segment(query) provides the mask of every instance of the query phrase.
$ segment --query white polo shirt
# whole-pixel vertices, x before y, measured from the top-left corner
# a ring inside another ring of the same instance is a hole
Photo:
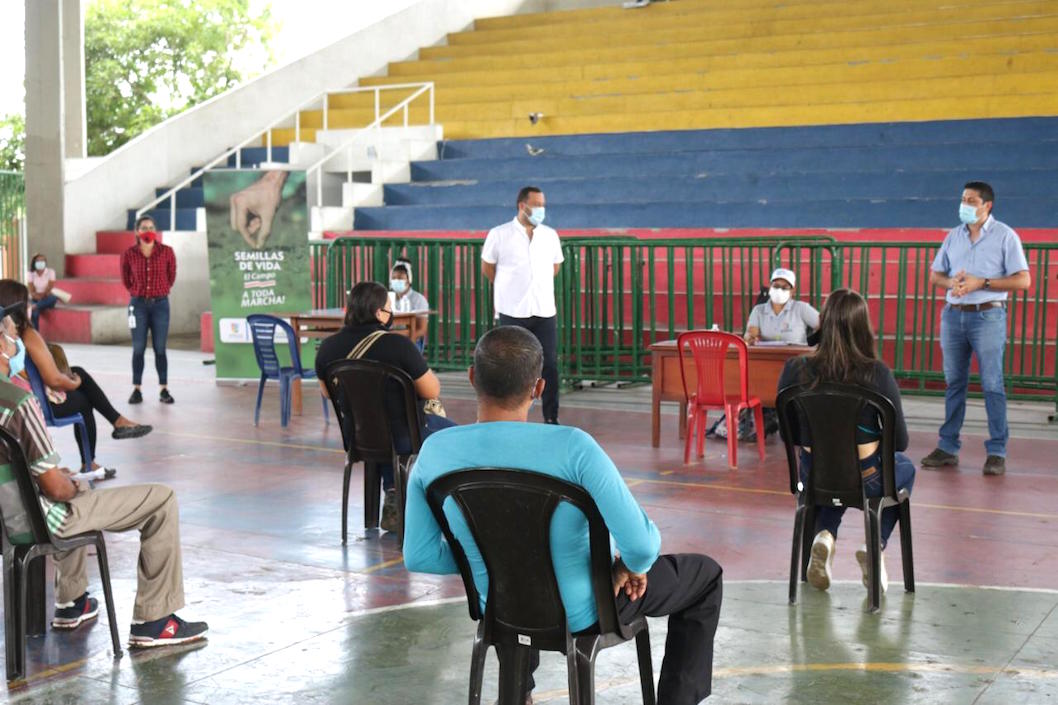
[[[553,317],[557,313],[554,295],[554,265],[564,262],[560,239],[555,230],[543,224],[536,226],[531,241],[523,225],[515,218],[510,222],[496,227],[489,231],[484,244],[481,257],[484,262],[496,265],[494,285],[496,312],[517,318],[542,317]]]

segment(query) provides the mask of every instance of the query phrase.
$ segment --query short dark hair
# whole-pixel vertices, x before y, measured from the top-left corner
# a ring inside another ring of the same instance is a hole
[[[512,409],[523,403],[532,386],[541,377],[543,362],[543,349],[536,337],[525,329],[517,326],[499,326],[489,331],[479,339],[474,352],[474,386],[479,396],[485,397],[505,408]]]
[[[366,281],[356,284],[348,294],[345,321],[345,325],[363,325],[377,321],[376,312],[380,309],[384,308],[388,298],[388,292],[385,287],[375,281]]]
[[[138,230],[139,226],[144,222],[149,221],[156,226],[156,222],[153,217],[147,214],[142,214],[135,222],[134,229]]]
[[[29,292],[27,287],[19,281],[10,279],[1,279],[0,284],[0,310],[16,304],[23,304],[8,312],[14,323],[21,337],[29,324],[28,309]]]
[[[972,181],[965,184],[963,188],[977,191],[983,202],[994,204],[995,196],[993,188],[988,183],[981,181]]]
[[[543,193],[540,188],[533,186],[524,186],[519,192],[517,198],[516,205],[520,205],[528,200],[530,195],[534,193]]]

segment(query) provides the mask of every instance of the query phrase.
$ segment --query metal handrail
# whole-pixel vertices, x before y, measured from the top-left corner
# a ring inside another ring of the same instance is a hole
[[[376,118],[372,123],[356,131],[348,140],[314,163],[306,169],[306,179],[316,175],[316,195],[315,206],[322,207],[322,166],[339,154],[345,153],[347,158],[346,182],[352,182],[352,147],[371,131],[376,137],[383,123],[399,111],[403,111],[403,125],[406,129],[409,125],[409,107],[412,102],[425,93],[429,93],[429,126],[435,125],[435,89],[433,81],[414,84],[402,84],[393,87],[404,87],[421,86],[417,90],[381,115],[376,91]],[[376,159],[378,159],[377,140],[376,142]]]
[[[178,183],[137,210],[135,214],[136,219],[165,201],[170,200],[170,231],[175,230],[176,210],[176,194],[203,174],[234,154],[236,162],[235,169],[241,168],[241,150],[252,142],[265,135],[266,143],[266,162],[272,162],[272,130],[290,119],[292,113],[294,117],[295,142],[300,142],[301,126],[301,112],[305,107],[322,100],[322,129],[328,129],[329,95],[373,92],[374,96],[374,113],[376,117],[374,124],[389,117],[393,110],[380,118],[380,108],[381,92],[416,87],[421,89],[401,103],[403,104],[418,96],[426,89],[430,89],[430,125],[434,120],[434,108],[433,83],[424,83],[420,82],[358,87],[325,91],[301,103],[292,111],[288,111],[261,130],[257,131],[234,147],[230,148]],[[405,127],[408,120],[407,108],[405,104]],[[327,156],[332,156],[335,150]],[[400,103],[394,110],[399,109]]]

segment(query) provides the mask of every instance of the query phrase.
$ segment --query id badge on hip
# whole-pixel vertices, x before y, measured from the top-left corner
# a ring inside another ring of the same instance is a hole
[[[136,325],[136,319],[134,307],[130,304],[129,309],[128,320],[128,326],[130,330],[134,330],[137,326]]]

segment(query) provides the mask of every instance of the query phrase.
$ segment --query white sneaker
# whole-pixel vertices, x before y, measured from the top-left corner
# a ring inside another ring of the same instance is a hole
[[[644,7],[650,4],[650,0],[629,0],[628,2],[624,2],[622,6],[625,9],[631,9]]]
[[[807,569],[807,580],[809,584],[820,590],[827,590],[831,583],[831,573],[834,555],[834,548],[835,540],[832,534],[826,530],[822,530],[815,537],[811,547],[810,560]]]
[[[862,581],[864,586],[869,589],[869,559],[866,545],[864,545],[855,552],[855,556],[862,572]],[[884,551],[880,557],[880,569],[879,573],[881,593],[886,594],[888,585],[888,578],[885,564]]]

